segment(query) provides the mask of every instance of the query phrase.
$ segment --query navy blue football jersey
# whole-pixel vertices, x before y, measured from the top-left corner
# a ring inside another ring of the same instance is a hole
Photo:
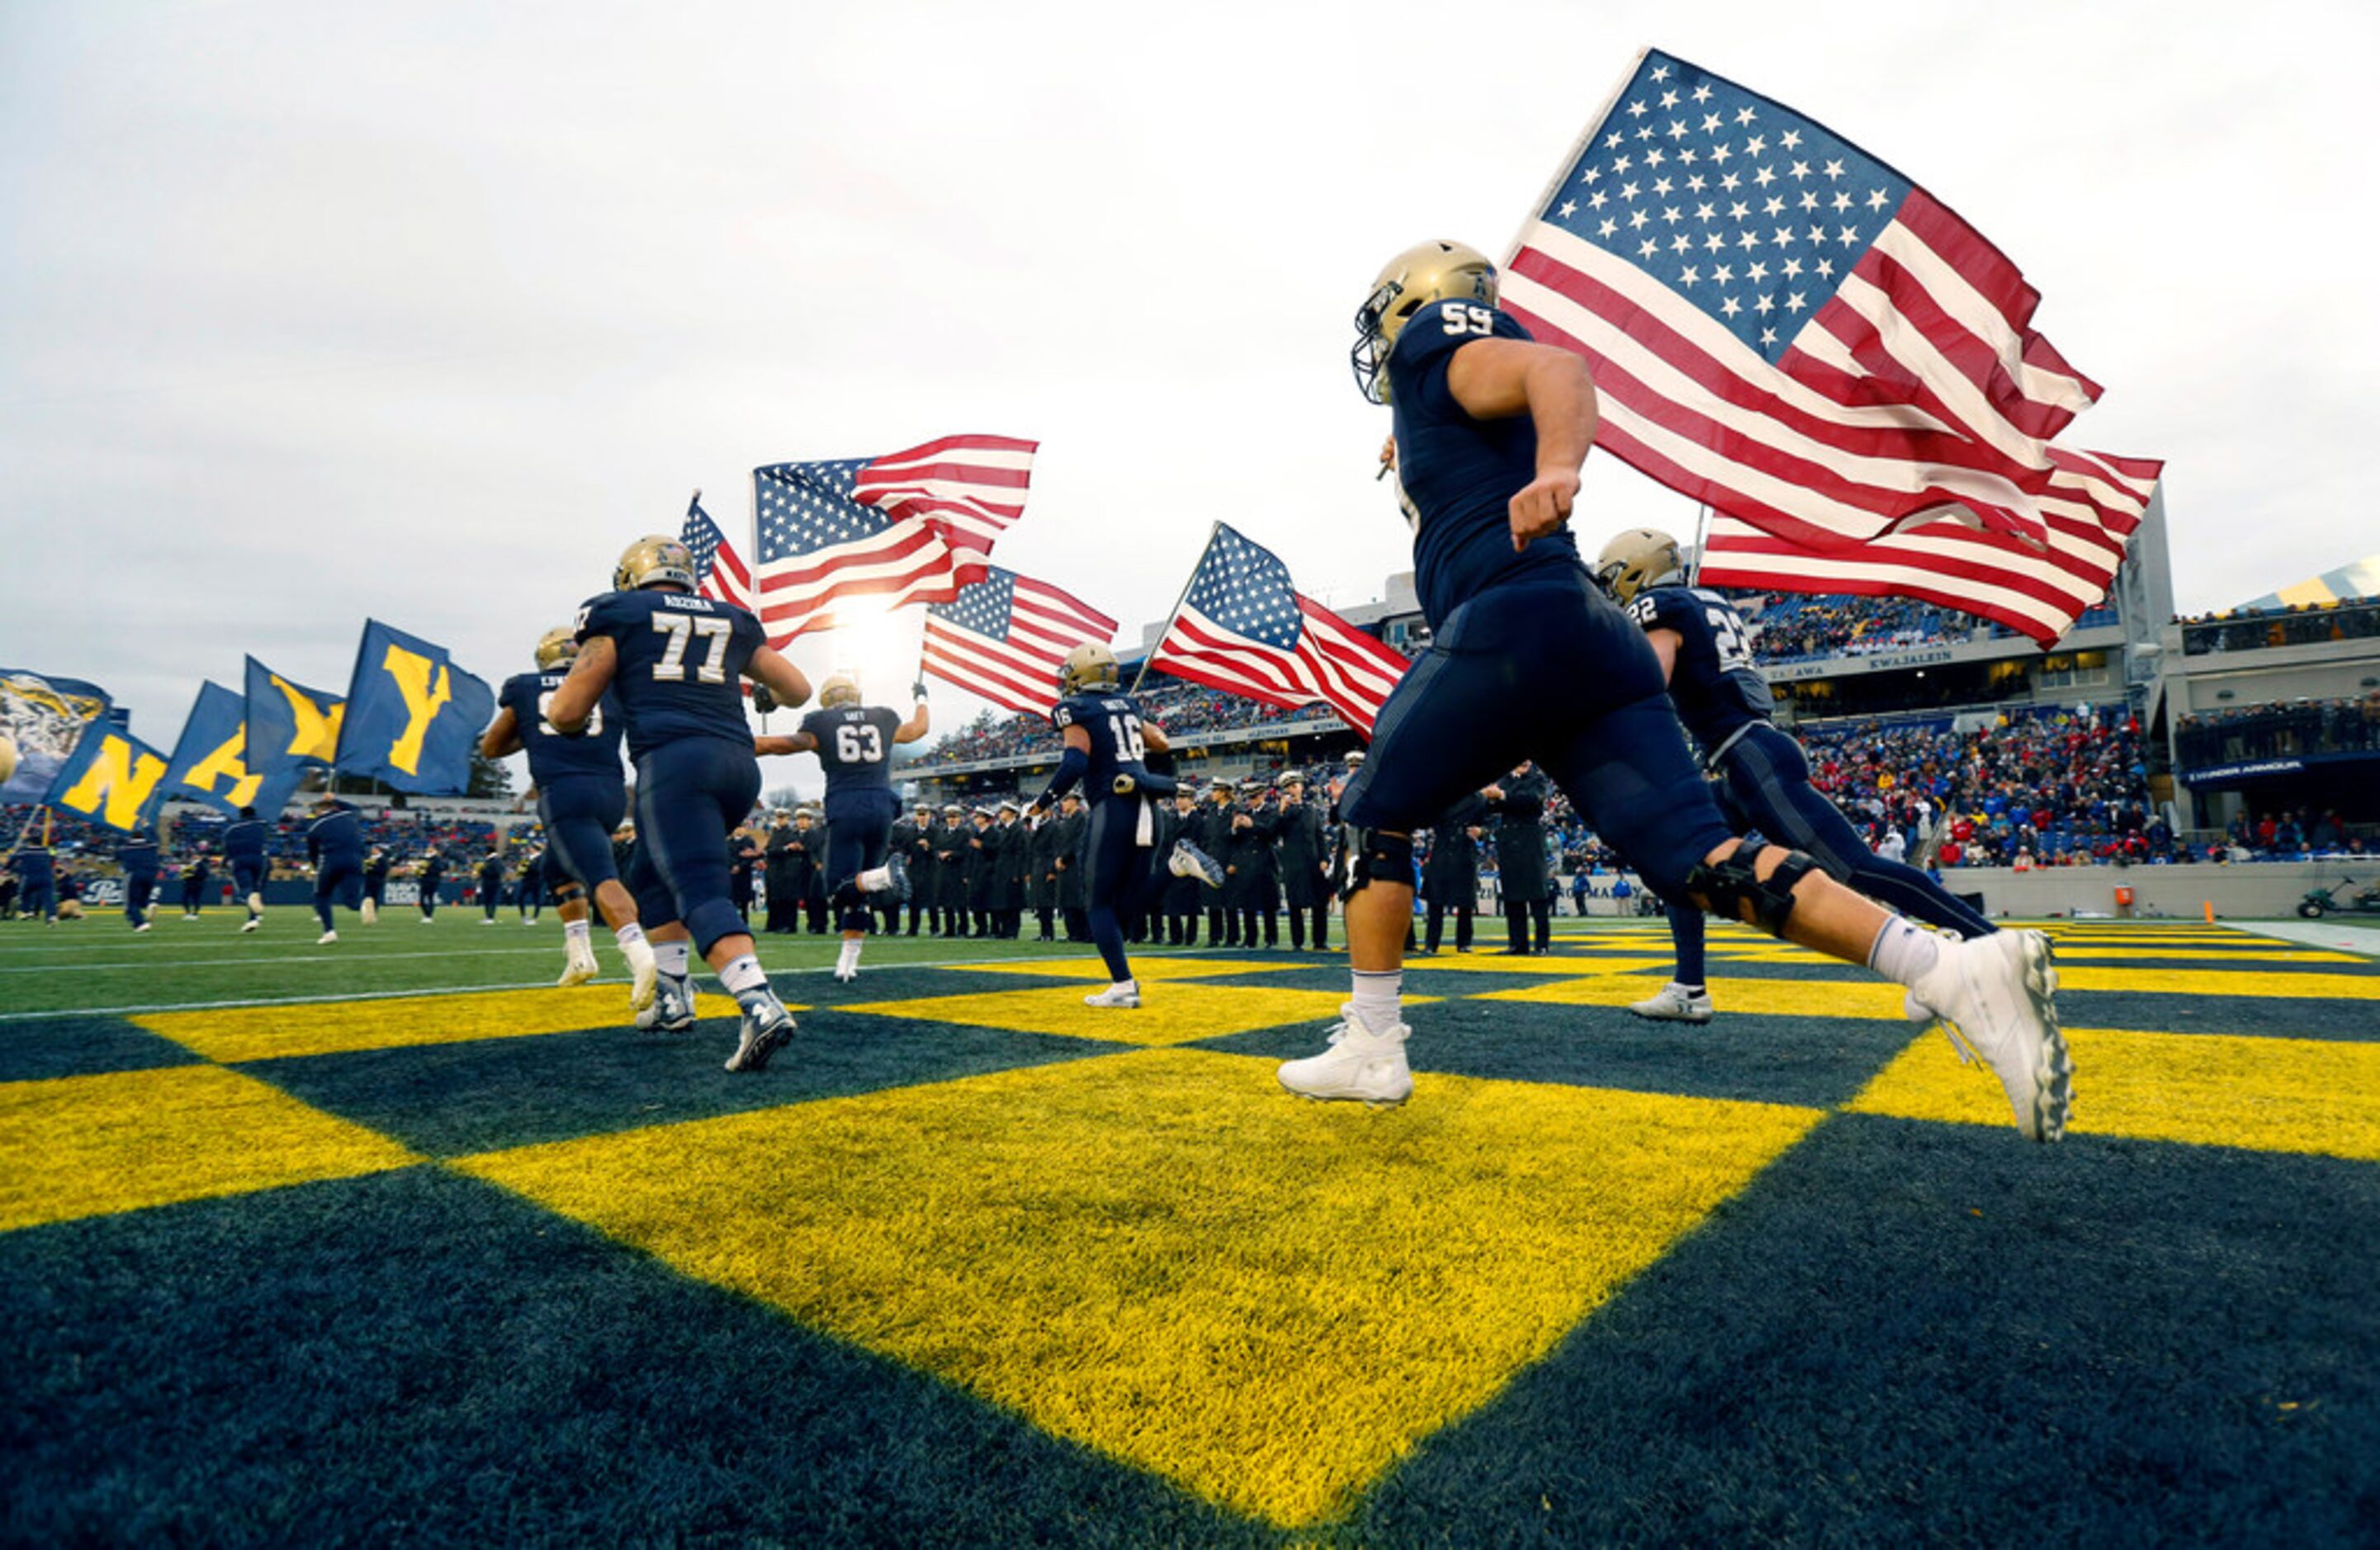
[[[1091,694],[1059,701],[1051,712],[1052,722],[1062,733],[1070,726],[1081,726],[1088,735],[1090,745],[1085,788],[1094,800],[1111,794],[1114,777],[1123,768],[1139,769],[1145,765],[1146,751],[1139,708],[1130,696],[1121,694]]]
[[[1478,338],[1529,339],[1523,326],[1500,309],[1449,299],[1423,308],[1403,326],[1388,362],[1400,480],[1418,515],[1415,550],[1416,587],[1425,616],[1437,628],[1456,607],[1500,583],[1584,570],[1574,539],[1567,529],[1534,541],[1521,553],[1512,548],[1509,501],[1536,477],[1536,434],[1527,414],[1494,420],[1475,420],[1455,400],[1447,384],[1447,365],[1459,347]]]
[[[244,819],[232,824],[225,830],[222,846],[225,856],[229,862],[244,864],[261,864],[265,856],[269,826],[263,819]]]
[[[566,776],[599,776],[617,781],[624,779],[620,760],[623,724],[614,690],[606,690],[580,735],[564,734],[553,728],[544,716],[552,696],[567,676],[562,671],[519,673],[504,681],[499,697],[499,706],[513,711],[534,785],[543,786]]]
[[[894,736],[902,723],[902,717],[886,707],[850,706],[813,710],[804,716],[798,730],[816,740],[817,755],[824,769],[829,797],[849,791],[889,788]]]
[[[1739,613],[1721,593],[1672,584],[1638,591],[1626,607],[1631,618],[1645,630],[1669,629],[1681,637],[1669,689],[1682,719],[1707,757],[1747,723],[1770,721],[1775,703],[1767,681],[1754,665],[1749,632]]]
[[[720,738],[751,745],[739,682],[752,654],[766,643],[762,628],[751,613],[714,599],[650,589],[606,594],[590,600],[580,612],[577,639],[612,638],[618,657],[613,684],[632,758],[640,759],[657,746],[688,737]]]
[[[324,861],[337,860],[344,861],[360,860],[364,848],[360,820],[355,808],[341,803],[312,821],[308,831],[309,854]]]

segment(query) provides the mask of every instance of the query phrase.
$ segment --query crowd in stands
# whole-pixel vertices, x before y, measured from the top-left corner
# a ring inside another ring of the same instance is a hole
[[[2012,636],[2008,628],[1958,611],[1910,598],[1772,594],[1750,607],[1762,595],[1753,594],[1743,599],[1755,625],[1755,654],[1761,662],[1779,664],[1842,655],[1854,656]],[[2116,624],[2119,616],[2112,603],[2101,602],[2077,617],[2076,629]]]
[[[2181,619],[2184,654],[2193,656],[2261,649],[2277,647],[2380,636],[2380,598],[2366,597],[2328,604],[2311,604],[2265,610],[2240,610]]]
[[[2347,753],[2380,752],[2380,691],[2361,699],[2307,700],[2223,708],[2205,714],[2184,715],[2176,724],[2177,753],[2183,769],[2204,769],[2238,761]]]
[[[417,860],[435,847],[457,862],[475,860],[503,844],[535,843],[535,825],[514,825],[508,835],[492,821],[392,810],[362,822],[367,847],[385,850],[394,859]],[[126,837],[116,829],[50,808],[46,830],[51,849],[61,866],[84,867],[96,875],[113,876],[115,854]],[[219,855],[224,821],[208,813],[185,816],[168,824],[161,836],[161,855],[168,870],[199,854]],[[284,816],[273,825],[266,848],[276,877],[299,876],[306,860],[307,816]],[[0,850],[15,846],[20,831],[30,825],[37,840],[43,832],[41,808],[10,807],[0,819]]]
[[[1233,732],[1318,718],[1336,721],[1336,714],[1321,705],[1288,710],[1200,685],[1167,679],[1154,679],[1134,694],[1146,720],[1164,729],[1177,743],[1203,733]],[[1046,716],[1018,713],[997,717],[987,711],[966,727],[947,736],[905,768],[916,769],[1002,758],[1031,754],[1056,757],[1062,747],[1060,736]]]

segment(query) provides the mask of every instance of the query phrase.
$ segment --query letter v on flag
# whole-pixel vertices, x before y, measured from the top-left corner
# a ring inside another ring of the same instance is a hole
[[[454,665],[445,648],[376,621],[368,621],[351,681],[334,767],[338,773],[368,776],[406,793],[454,795],[468,789],[473,750],[494,708],[494,693],[485,682]]]

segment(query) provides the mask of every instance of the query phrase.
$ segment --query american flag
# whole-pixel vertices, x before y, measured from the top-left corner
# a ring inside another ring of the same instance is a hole
[[[1289,708],[1325,700],[1367,737],[1384,700],[1410,664],[1403,656],[1294,590],[1286,566],[1274,555],[1220,522],[1173,618],[1151,654],[1150,663],[1177,677]]]
[[[698,489],[694,493],[682,527],[681,539],[694,554],[698,580],[698,594],[751,612],[755,603],[748,569],[713,519],[700,507]]]
[[[1807,551],[1839,550],[1961,508],[1985,528],[2055,547],[2060,532],[2085,545],[2131,531],[2157,464],[2064,453],[2048,443],[2100,392],[2029,325],[2038,297],[2007,257],[1912,180],[1808,118],[1694,66],[1649,50],[1602,116],[1572,150],[1505,265],[1500,299],[1539,339],[1573,348],[1591,361],[1603,416],[1597,442],[1653,478]]]
[[[1046,714],[1057,701],[1056,679],[1066,654],[1079,645],[1110,642],[1118,624],[1059,588],[1003,568],[990,567],[984,579],[965,588],[954,600],[929,608],[924,631],[924,667],[929,673],[1012,710]]]
[[[755,611],[778,646],[808,629],[833,626],[836,600],[865,596],[882,598],[884,607],[953,600],[961,587],[984,576],[990,541],[1021,514],[1033,443],[995,437],[964,435],[879,458],[788,463],[756,468],[753,475],[758,552]]]
[[[1807,547],[1769,534],[1736,518],[1713,514],[1696,578],[1704,585],[1804,593],[1912,596],[1995,621],[2030,637],[2046,649],[2107,595],[2156,481],[2157,464],[2052,450],[2104,483],[2108,512],[2101,524],[2053,512],[2046,551],[2008,535],[1978,530],[1960,515],[1918,522],[1852,549]]]

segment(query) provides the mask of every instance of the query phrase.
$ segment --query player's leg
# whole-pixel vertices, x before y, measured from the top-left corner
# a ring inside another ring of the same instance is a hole
[[[1085,998],[1087,1005],[1127,1009],[1139,1005],[1139,995],[1125,950],[1123,913],[1135,888],[1135,864],[1145,873],[1148,866],[1148,853],[1135,845],[1135,828],[1142,799],[1097,795],[1091,803],[1087,827],[1087,881],[1088,924],[1092,939],[1111,979],[1110,989]]]
[[[1916,869],[1874,854],[1835,805],[1811,783],[1806,757],[1795,739],[1774,728],[1755,727],[1740,738],[1726,758],[1728,793],[1765,837],[1808,853],[1831,877],[1891,910],[1966,938],[1993,935],[1998,927]]]
[[[639,831],[652,842],[655,866],[668,884],[693,943],[744,1012],[737,1047],[725,1063],[729,1072],[759,1072],[794,1033],[795,1022],[775,995],[756,956],[754,938],[735,902],[729,837],[748,816],[761,786],[759,767],[748,747],[705,738],[649,754],[644,765],[661,765],[667,799],[648,801],[639,781]]]
[[[565,951],[587,943],[592,933],[586,906],[589,902],[610,927],[631,973],[631,1008],[640,1013],[653,1005],[658,990],[660,968],[654,945],[647,939],[639,896],[620,879],[611,839],[625,817],[625,796],[622,782],[599,779],[566,779],[540,789],[539,812],[547,839],[544,866],[549,889],[566,879],[583,891],[576,916],[565,907]],[[581,983],[573,976],[582,962],[573,956],[564,982]],[[662,891],[656,875],[648,885],[652,891]],[[593,963],[590,944],[585,964]],[[664,914],[675,919],[674,904]],[[576,925],[577,944],[571,940]]]
[[[323,933],[318,939],[319,946],[338,940],[333,912],[334,889],[337,874],[332,864],[326,860],[318,866],[312,902]]]
[[[1658,1021],[1675,1021],[1697,1023],[1708,1023],[1716,1011],[1707,989],[1705,966],[1706,922],[1702,911],[1688,904],[1664,902],[1672,938],[1675,963],[1672,979],[1650,999],[1631,1004],[1628,1010],[1639,1017]]]

